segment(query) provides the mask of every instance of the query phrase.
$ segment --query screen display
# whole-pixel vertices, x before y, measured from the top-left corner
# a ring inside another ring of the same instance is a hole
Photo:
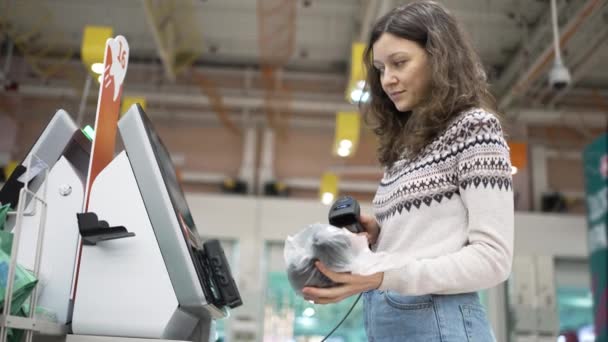
[[[202,258],[203,250],[202,243],[179,181],[169,153],[162,141],[156,132],[151,122],[139,106],[138,108],[143,125],[166,188],[182,234],[184,238],[198,279],[204,294],[208,301],[215,303],[219,301],[219,296],[211,279],[211,275],[206,271],[204,258]]]
[[[172,203],[180,225],[188,246],[197,250],[201,248],[202,245],[183,191],[177,178],[176,172],[168,151],[154,129],[152,124],[146,116],[142,114],[142,119],[155,156]]]
[[[127,155],[153,229],[170,278],[180,305],[185,310],[196,315],[206,315],[210,313],[217,318],[225,317],[224,305],[229,301],[231,305],[236,302],[236,291],[227,291],[225,283],[217,283],[218,272],[209,264],[208,252],[200,237],[168,151],[141,107],[135,104],[120,119],[118,125]],[[230,295],[228,299],[224,298],[223,292]],[[231,276],[228,267],[226,276]]]

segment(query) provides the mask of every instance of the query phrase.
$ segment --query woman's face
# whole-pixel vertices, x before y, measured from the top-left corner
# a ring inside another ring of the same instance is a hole
[[[427,52],[416,42],[398,37],[390,33],[383,33],[380,37],[373,45],[373,65],[379,72],[381,85],[383,89],[399,111],[404,112],[414,110],[427,96],[429,92],[430,78],[430,66]]]

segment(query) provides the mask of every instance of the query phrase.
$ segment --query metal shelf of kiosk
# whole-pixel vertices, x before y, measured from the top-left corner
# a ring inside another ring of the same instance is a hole
[[[46,126],[30,149],[22,162],[5,182],[0,185],[0,202],[11,206],[4,230],[12,232],[13,238],[5,288],[4,306],[0,315],[0,341],[5,341],[9,328],[24,330],[27,338],[31,338],[34,332],[44,335],[65,335],[68,330],[62,315],[61,308],[50,304],[60,301],[55,297],[50,303],[45,293],[38,296],[38,284],[32,289],[29,305],[30,316],[22,317],[9,314],[14,304],[10,295],[13,291],[15,283],[14,275],[18,266],[31,271],[33,277],[39,279],[44,272],[43,250],[49,250],[53,241],[45,232],[48,226],[54,226],[53,222],[49,223],[51,214],[47,216],[49,204],[52,204],[47,193],[50,172],[56,164],[61,164],[60,157],[65,156],[66,148],[79,131],[69,114],[59,109]],[[38,303],[57,314],[57,322],[31,316]],[[56,284],[48,284],[44,291],[54,294]],[[67,242],[65,236],[62,242]],[[67,308],[67,296],[65,303]]]
[[[222,249],[217,241],[209,241],[203,244],[201,240],[167,150],[141,107],[136,104],[122,117],[118,124],[121,137],[139,189],[179,304],[186,311],[199,316],[210,315],[215,318],[225,317],[228,309],[241,305],[241,299]]]

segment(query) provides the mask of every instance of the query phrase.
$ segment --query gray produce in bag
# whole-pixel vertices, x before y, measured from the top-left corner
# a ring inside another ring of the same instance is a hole
[[[351,272],[356,274],[367,275],[386,269],[379,265],[385,257],[385,253],[374,253],[369,249],[366,237],[362,235],[357,235],[345,229],[338,228],[327,224],[316,223],[308,226],[293,236],[288,236],[285,243],[284,256],[287,267],[287,275],[292,288],[300,295],[303,288],[309,286],[323,288],[332,287],[338,285],[317,269],[314,264],[317,260],[322,262],[329,269],[336,272]]]

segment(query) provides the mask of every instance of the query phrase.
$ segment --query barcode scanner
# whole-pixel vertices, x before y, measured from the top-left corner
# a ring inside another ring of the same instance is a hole
[[[334,226],[347,229],[354,233],[360,233],[365,231],[359,221],[360,213],[360,207],[358,202],[353,198],[349,196],[343,196],[334,202],[330,209],[328,217],[329,223]]]

